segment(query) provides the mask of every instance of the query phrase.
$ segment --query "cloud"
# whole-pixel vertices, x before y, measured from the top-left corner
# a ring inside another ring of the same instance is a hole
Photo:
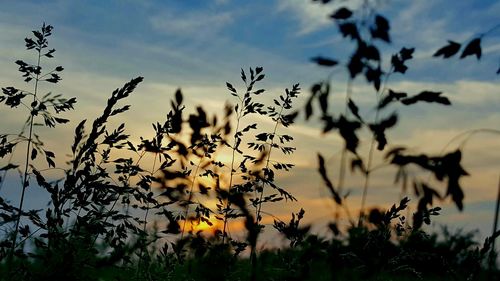
[[[150,23],[154,30],[170,35],[183,36],[188,36],[190,37],[194,35],[204,37],[204,38],[212,36],[218,33],[227,25],[231,24],[233,21],[233,15],[229,12],[213,13],[205,11],[191,11],[183,13],[184,12],[165,11],[150,18]]]
[[[299,26],[298,35],[302,35],[317,31],[331,25],[331,21],[327,17],[331,10],[324,8],[328,6],[317,4],[313,4],[309,1],[303,0],[280,0],[278,3],[278,12],[283,13],[290,13],[294,19],[298,21]]]

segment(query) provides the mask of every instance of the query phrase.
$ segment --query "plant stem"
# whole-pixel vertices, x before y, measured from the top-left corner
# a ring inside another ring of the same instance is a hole
[[[266,165],[265,170],[269,169],[270,158],[272,149],[274,144],[274,140],[276,135],[277,128],[280,122],[280,118],[282,117],[282,113],[284,109],[284,105],[282,105],[276,121],[272,135],[273,136],[269,145],[269,150],[266,161]],[[261,219],[260,217],[262,206],[262,201],[264,193],[265,182],[263,182],[262,190],[260,192],[260,197],[258,203],[258,205],[256,211],[256,221],[258,225]],[[288,96],[284,99],[288,99]]]
[[[369,152],[368,153],[368,161],[366,166],[365,177],[362,196],[359,216],[358,225],[361,226],[363,220],[367,194],[369,185],[371,172],[375,142],[375,133],[372,133],[372,135]],[[387,84],[389,77],[393,70],[392,66],[390,70],[386,75],[384,80],[382,89],[376,93],[376,106],[377,104],[376,110],[374,124],[377,124],[379,120],[380,110],[378,106],[380,99],[381,95],[386,91]]]
[[[21,198],[20,199],[18,214],[16,221],[16,223],[12,240],[12,246],[10,256],[12,257],[14,253],[16,247],[16,243],[19,230],[20,221],[22,216],[22,212],[26,190],[27,186],[29,185],[28,180],[28,171],[30,156],[30,152],[32,140],[33,131],[34,115],[34,110],[37,93],[38,87],[39,77],[39,73],[36,74],[34,89],[33,98],[33,102],[31,108],[30,115],[29,130],[29,134],[27,146],[26,155],[25,165],[22,184]],[[37,65],[37,71],[40,67],[41,55],[41,47],[37,50],[38,52]]]
[[[341,196],[343,189],[345,177],[346,169],[345,170],[346,165],[347,145],[344,141],[344,145],[341,154],[339,169],[339,176],[337,185],[337,189],[340,196]],[[347,82],[345,101],[345,108],[344,113],[347,118],[348,110],[348,103],[350,98],[352,94],[352,80],[350,77]],[[337,217],[339,216],[338,211],[338,207],[336,203],[335,208],[335,216]]]
[[[233,178],[234,174],[233,170],[234,170],[235,155],[236,149],[236,142],[238,137],[237,134],[239,129],[240,123],[240,121],[243,115],[244,105],[244,100],[246,99],[242,99],[240,105],[240,113],[236,112],[237,116],[237,122],[233,143],[232,154],[230,172],[230,178],[228,188],[228,196],[232,187]],[[224,218],[222,236],[223,234],[222,240],[222,244],[225,244],[225,240],[227,236],[227,233],[226,233],[228,217],[227,217],[229,210],[231,206],[229,199],[228,199],[224,212]]]
[[[496,204],[494,219],[492,235],[493,239],[491,247],[490,256],[490,268],[494,268],[495,264],[496,261],[494,260],[495,256],[494,254],[495,252],[495,242],[496,238],[494,236],[497,230],[498,219],[500,210],[500,178],[499,176],[498,189]]]
[[[199,161],[197,166],[196,167],[193,178],[191,182],[191,183],[188,200],[184,216],[184,220],[182,229],[181,234],[181,239],[183,239],[185,231],[186,224],[188,219],[189,205],[193,197],[193,190],[197,175],[201,164],[204,158],[204,155]]]

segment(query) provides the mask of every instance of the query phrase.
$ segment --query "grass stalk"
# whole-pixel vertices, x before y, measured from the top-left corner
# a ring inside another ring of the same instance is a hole
[[[13,235],[12,242],[12,246],[10,254],[10,257],[12,257],[15,251],[20,222],[21,220],[25,197],[26,193],[26,189],[29,185],[28,172],[30,161],[30,153],[32,141],[33,132],[34,116],[34,107],[36,106],[39,78],[40,74],[39,71],[36,75],[33,96],[33,101],[31,107],[29,123],[29,131],[28,135],[25,162],[22,185],[21,195],[18,210],[18,216],[17,216]],[[37,69],[40,69],[41,53],[41,48],[37,48]]]

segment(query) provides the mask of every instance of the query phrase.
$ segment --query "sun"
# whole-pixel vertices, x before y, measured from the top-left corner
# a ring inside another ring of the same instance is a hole
[[[199,232],[215,234],[215,232],[222,229],[222,223],[218,220],[215,218],[210,217],[212,218],[206,219],[208,218],[190,218],[188,221],[188,227],[185,227],[195,233]]]

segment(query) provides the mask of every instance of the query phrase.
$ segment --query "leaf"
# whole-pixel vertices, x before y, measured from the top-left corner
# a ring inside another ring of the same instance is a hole
[[[353,55],[349,61],[348,65],[348,69],[350,74],[350,77],[354,79],[357,75],[363,71],[364,65],[359,54],[357,54],[357,53]]]
[[[57,123],[62,124],[68,123],[70,121],[69,119],[54,117],[54,119]]]
[[[341,7],[333,13],[330,17],[334,19],[340,20],[344,20],[350,18],[352,15],[352,11],[345,7]]]
[[[342,202],[341,198],[333,186],[333,185],[329,178],[328,178],[325,166],[325,162],[324,159],[321,154],[318,153],[318,158],[319,166],[318,170],[324,181],[327,187],[330,191],[334,200],[337,204],[342,204]]]
[[[1,168],[0,167],[0,171],[4,171],[12,169],[15,169],[19,167],[19,165],[9,164],[5,166]]]
[[[461,57],[460,55],[460,59],[462,59],[468,56],[472,55],[476,55],[476,56],[478,60],[480,59],[482,54],[481,45],[481,38],[479,37],[480,38],[476,38],[470,41],[463,51]]]
[[[360,38],[358,30],[356,24],[352,22],[348,22],[337,25],[339,26],[339,30],[343,36],[344,37],[350,37],[350,38],[355,40]]]
[[[237,93],[236,89],[228,82],[226,82],[226,85],[229,91],[235,93]]]
[[[349,98],[348,103],[348,107],[351,112],[352,113],[362,122],[363,122],[361,116],[359,114],[359,110],[357,106],[353,101],[353,100]]]
[[[441,96],[442,92],[441,92],[424,91],[414,96],[406,98],[401,101],[404,105],[410,105],[416,103],[420,101],[431,103],[437,103],[445,105],[451,105],[451,103],[447,97],[445,97]]]
[[[319,101],[321,110],[324,116],[327,113],[328,109],[328,98],[329,94],[328,92],[324,92],[319,95],[318,100]]]
[[[360,51],[365,58],[368,59],[378,61],[380,61],[380,53],[378,49],[378,48],[373,45],[368,45],[360,48]]]
[[[385,134],[385,130],[392,127],[396,125],[398,119],[396,114],[394,112],[392,115],[387,118],[382,120],[377,124],[371,124],[369,125],[370,129],[374,134],[374,136],[378,144],[377,149],[379,150],[383,150],[387,144],[387,140]]]
[[[260,89],[258,90],[253,92],[253,94],[258,95],[259,95],[265,92],[265,89]]]
[[[370,28],[370,31],[372,38],[377,38],[389,43],[391,42],[389,34],[389,28],[390,30],[389,22],[386,18],[380,15],[376,15],[375,18],[375,26]]]
[[[177,105],[183,104],[182,103],[183,99],[183,95],[182,94],[181,89],[177,89],[175,93],[175,98]]]
[[[255,136],[257,140],[264,142],[267,141],[268,137],[268,134],[266,133],[261,133]]]
[[[312,116],[313,112],[312,103],[312,99],[309,99],[305,106],[305,119],[308,120]]]
[[[55,167],[55,162],[51,159],[53,158],[47,157],[46,156],[46,160],[50,168],[51,167]]]
[[[246,77],[245,73],[243,69],[241,69],[241,78],[246,84],[247,80],[246,82]]]
[[[460,50],[461,44],[458,43],[450,40],[448,40],[448,45],[445,46],[441,48],[433,54],[433,57],[436,57],[443,56],[444,59],[449,58],[453,56]]]
[[[37,156],[38,151],[34,148],[33,147],[31,154],[31,160],[35,160]]]
[[[408,60],[413,58],[413,54],[415,50],[415,48],[409,48],[403,47],[400,51],[400,55],[402,60]]]
[[[381,84],[381,77],[383,73],[379,65],[377,68],[374,68],[367,66],[365,74],[365,76],[368,82],[372,82],[374,87],[377,91],[379,91]]]
[[[395,92],[390,89],[387,95],[382,99],[377,107],[379,108],[377,109],[382,109],[395,100],[400,100],[403,98],[407,97],[407,94],[403,92]]]
[[[341,115],[339,119],[336,123],[332,124],[335,126],[339,129],[340,134],[345,141],[346,149],[347,149],[355,154],[359,143],[359,139],[356,134],[356,130],[358,130],[361,126],[360,122],[356,121],[351,121],[347,119],[343,116]]]
[[[319,56],[312,58],[311,61],[315,62],[319,65],[328,67],[332,67],[338,64],[338,61],[332,59]]]
[[[404,63],[404,61],[397,55],[393,55],[391,59],[391,63],[393,68],[394,68],[394,72],[398,72],[404,74],[408,68]]]
[[[44,152],[46,156],[47,157],[54,158],[55,156],[55,154],[53,152],[49,151],[44,151]]]

